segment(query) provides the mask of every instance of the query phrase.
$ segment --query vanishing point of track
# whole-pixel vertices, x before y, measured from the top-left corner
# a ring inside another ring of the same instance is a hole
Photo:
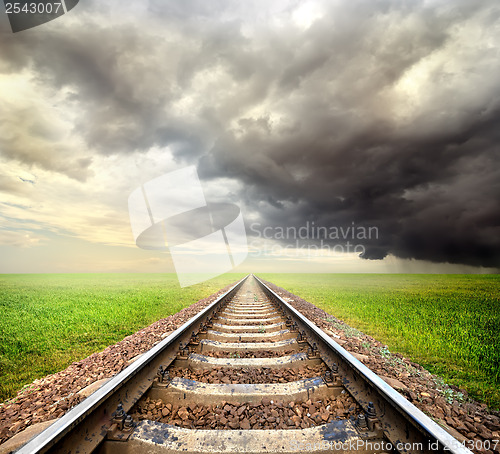
[[[164,453],[210,454],[249,453],[310,453],[355,452],[371,453],[400,452],[471,454],[467,449],[345,350],[257,278],[251,274],[150,350],[19,450],[18,453],[97,453],[101,454]]]

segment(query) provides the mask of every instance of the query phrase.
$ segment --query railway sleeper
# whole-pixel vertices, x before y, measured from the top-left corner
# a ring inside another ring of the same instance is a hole
[[[266,350],[269,351],[284,351],[295,350],[298,352],[302,347],[300,346],[295,338],[291,338],[282,341],[270,342],[257,342],[253,343],[249,342],[222,342],[214,340],[204,339],[200,341],[200,353],[209,352],[220,352],[218,351],[234,352]]]
[[[282,317],[276,316],[269,318],[255,319],[257,318],[229,318],[222,316],[218,317],[218,321],[225,324],[239,325],[262,324],[268,324],[277,323],[282,320]]]
[[[271,332],[262,332],[250,333],[246,332],[238,333],[229,333],[212,330],[208,330],[205,336],[207,339],[225,342],[260,342],[264,340],[278,340],[293,339],[297,337],[297,334],[287,329]]]
[[[106,441],[97,453],[102,454],[133,454],[137,453],[160,454],[170,454],[182,452],[188,454],[231,454],[236,453],[255,454],[264,453],[296,454],[300,452],[314,454],[349,453],[353,452],[378,454],[387,452],[388,443],[382,438],[373,433],[360,434],[351,420],[339,420],[320,426],[297,430],[219,430],[215,431],[207,430],[192,430],[152,421],[140,421],[126,443],[118,441]]]
[[[174,403],[183,405],[196,404],[219,404],[223,402],[235,402],[239,404],[250,403],[259,403],[264,399],[279,401],[284,403],[295,402],[303,402],[310,399],[319,400],[333,396],[339,396],[345,389],[339,384],[334,387],[329,387],[322,377],[310,378],[288,383],[246,384],[218,384],[204,383],[175,376],[169,383],[155,383],[146,396],[152,399],[159,399],[167,403]]]
[[[279,322],[277,323],[268,324],[252,325],[229,325],[218,323],[213,323],[213,328],[219,332],[230,333],[239,333],[272,332],[281,331],[287,328],[285,322]]]

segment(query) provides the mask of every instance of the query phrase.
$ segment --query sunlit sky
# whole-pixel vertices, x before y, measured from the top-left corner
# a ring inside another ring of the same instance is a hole
[[[246,226],[249,255],[234,271],[257,272],[497,272],[500,267],[500,82],[500,5],[497,0],[415,1],[370,0],[360,1],[187,1],[103,2],[82,0],[72,11],[54,21],[14,34],[4,11],[0,15],[0,273],[93,272],[174,272],[170,252],[138,248],[130,226],[128,198],[135,189],[157,177],[188,166],[196,166],[207,202],[228,202],[240,208]],[[346,238],[328,238],[329,251],[303,250],[319,241],[278,237],[279,228],[299,228],[312,224],[327,228],[377,228],[378,237],[355,239],[364,252],[340,253]],[[265,227],[274,237],[258,238]]]

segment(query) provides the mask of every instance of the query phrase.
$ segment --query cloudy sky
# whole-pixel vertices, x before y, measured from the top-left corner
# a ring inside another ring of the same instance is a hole
[[[63,17],[32,29],[12,34],[6,13],[0,11],[0,272],[169,272],[174,270],[169,252],[137,248],[130,226],[128,196],[150,180],[188,166],[196,166],[207,202],[229,202],[239,207],[246,226],[250,255],[237,269],[245,271],[384,272],[498,272],[500,265],[500,5],[498,0],[427,0],[303,1],[149,0],[129,6],[120,1],[83,0]],[[321,239],[310,228],[323,227]]]

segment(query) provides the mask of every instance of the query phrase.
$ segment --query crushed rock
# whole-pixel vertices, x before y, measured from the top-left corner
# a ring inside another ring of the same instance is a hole
[[[217,384],[252,384],[275,383],[286,383],[308,378],[312,378],[324,375],[327,369],[325,364],[314,366],[304,366],[296,369],[292,368],[282,368],[278,369],[262,368],[258,369],[250,368],[215,368],[208,370],[191,370],[187,368],[170,367],[168,370],[171,378],[179,377],[197,381],[204,383]]]
[[[360,413],[361,409],[351,396],[346,393],[332,398],[319,401],[308,401],[299,403],[291,402],[286,404],[265,399],[259,404],[243,404],[227,402],[210,406],[193,404],[179,407],[159,400],[152,400],[148,398],[138,403],[131,415],[134,420],[152,420],[185,428],[198,429],[232,430],[265,429],[304,429],[328,423],[335,420],[353,418]]]

